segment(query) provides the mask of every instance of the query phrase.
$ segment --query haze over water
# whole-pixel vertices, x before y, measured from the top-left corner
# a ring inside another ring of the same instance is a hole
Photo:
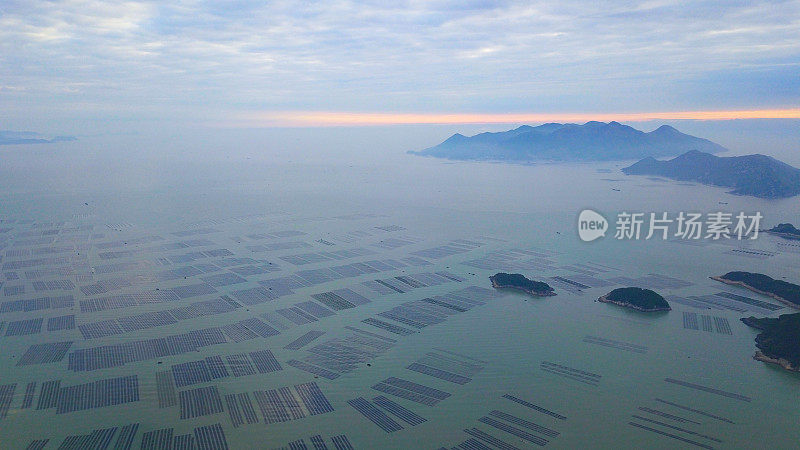
[[[450,293],[471,285],[490,290],[488,276],[501,270],[520,271],[538,280],[558,276],[575,280],[588,271],[599,279],[638,278],[653,273],[686,282],[659,290],[664,295],[701,296],[727,291],[751,297],[748,291],[727,288],[707,278],[733,270],[747,270],[792,278],[800,266],[797,255],[768,235],[740,246],[774,255],[760,260],[737,255],[738,243],[695,246],[659,241],[615,241],[611,233],[599,242],[581,243],[576,234],[577,213],[590,207],[612,220],[618,212],[761,211],[765,227],[798,218],[796,199],[770,201],[727,195],[723,189],[622,175],[618,170],[628,163],[517,165],[445,161],[406,155],[406,141],[375,144],[385,130],[365,130],[360,145],[359,134],[334,129],[294,134],[306,141],[292,144],[284,132],[232,134],[226,139],[165,144],[150,136],[88,137],[76,143],[3,149],[7,162],[2,179],[2,217],[19,237],[6,241],[6,250],[76,245],[85,260],[72,254],[75,307],[70,309],[4,313],[4,321],[74,314],[77,326],[216,299],[299,271],[388,258],[399,260],[462,238],[481,245],[449,256],[421,257],[429,263],[313,284],[271,301],[227,312],[100,338],[85,339],[77,329],[4,337],[2,380],[17,384],[17,393],[0,428],[5,447],[23,448],[33,439],[49,439],[54,447],[66,436],[140,422],[134,446],[150,431],[173,427],[175,435],[192,432],[198,426],[220,423],[230,447],[279,447],[297,439],[345,434],[355,448],[432,448],[456,445],[470,437],[461,430],[476,427],[523,449],[532,443],[480,423],[478,419],[497,409],[559,432],[547,445],[558,449],[585,446],[673,447],[678,441],[627,424],[646,407],[693,421],[680,424],[651,414],[647,416],[721,441],[680,433],[717,448],[753,448],[768,439],[774,448],[791,448],[796,439],[797,376],[752,360],[754,332],[737,320],[747,314],[725,309],[700,309],[675,302],[671,312],[651,318],[594,301],[612,287],[593,287],[571,292],[556,285],[557,296],[539,299],[506,293],[405,337],[360,322],[409,301]],[[227,404],[221,412],[182,421],[180,405],[159,408],[156,374],[182,362],[269,349],[283,367],[281,371],[228,378],[182,387],[178,391],[216,385],[220,395],[274,389],[314,380],[335,411],[281,423],[233,425]],[[12,364],[32,343],[75,341],[69,352],[100,345],[160,337],[262,316],[340,288],[353,288],[371,302],[304,325],[293,324],[278,335],[207,347],[198,351],[86,372],[68,371],[66,358],[58,362],[19,367]],[[226,259],[220,256],[182,263],[174,258],[195,248],[164,249],[160,245],[187,240],[182,231],[211,229],[198,251],[224,248],[239,257],[270,261],[281,270],[244,276],[246,282],[216,287],[217,292],[170,302],[93,313],[80,311],[81,300],[199,283],[202,273],[171,281],[149,281],[98,295],[87,295],[78,288],[91,282],[76,275],[94,271],[93,281],[131,275],[155,276],[159,271]],[[51,409],[20,409],[26,383],[61,379],[61,387],[127,375],[138,375],[139,401],[60,414]],[[428,420],[388,434],[354,410],[346,401],[382,394],[370,387],[388,377],[407,379],[452,394],[432,407],[388,396]],[[348,336],[348,325],[395,340],[392,347],[334,380],[317,378],[286,363],[310,354],[306,350],[328,339]],[[405,368],[437,348],[481,360],[481,369],[463,386]],[[442,271],[464,280],[381,295],[362,284],[373,279]],[[84,227],[91,230],[76,242],[66,234],[49,244],[13,244],[40,222],[42,229]],[[514,265],[532,256],[498,260],[483,269],[473,263],[506,250],[530,250],[553,265],[524,269]],[[683,328],[683,311],[727,320],[732,334]],[[300,264],[290,256],[364,247],[375,253],[366,256]],[[601,376],[597,385],[547,371],[549,363]],[[746,396],[747,402],[664,382],[667,377]],[[21,280],[6,279],[4,286],[26,284],[24,294],[8,294],[3,301],[41,297],[21,268]],[[311,330],[326,332],[320,339],[297,351],[282,347]],[[502,398],[507,393],[567,417],[561,421]],[[647,351],[628,351],[584,341],[589,337],[639,345]],[[728,418],[734,425],[659,403],[656,398]],[[304,242],[303,247],[253,251],[250,246],[271,242]],[[248,236],[287,230],[300,232],[299,236],[266,241]],[[126,262],[144,264],[114,273],[93,270]],[[406,243],[392,249],[380,245],[390,238]],[[163,241],[137,243],[137,237],[162,236]],[[7,252],[1,262],[31,259]],[[321,136],[315,146],[308,145],[309,135]],[[103,243],[131,241],[114,249]],[[47,274],[43,280],[66,278]]]
[[[798,197],[771,200],[727,194],[728,189],[620,172],[635,162],[611,159],[690,152],[674,164],[645,161],[635,171],[672,175],[657,168],[682,164],[681,180],[736,180],[738,191],[768,198],[800,192],[800,172],[778,161],[800,168],[800,0],[746,2],[449,0],[385,2],[62,0],[48,2],[3,0],[0,14],[0,449],[320,449],[737,448],[796,448],[800,440],[798,374],[754,359],[757,332],[739,319],[790,314],[792,307],[755,292],[709,279],[735,270],[800,283],[800,243],[763,232],[754,241],[665,238],[629,239],[614,238],[619,214],[741,213],[763,217],[757,228],[800,222]],[[673,309],[647,313],[600,301],[619,287],[644,287],[663,295]],[[556,296],[536,297],[491,286],[490,277],[505,271],[552,285]],[[580,212],[608,224],[605,236],[585,243],[577,231]],[[723,161],[690,150],[721,151],[699,136],[729,149],[717,156],[769,155]],[[463,155],[481,162],[428,158],[408,154],[433,147],[443,159]],[[759,347],[768,355],[795,347],[781,341]],[[545,124],[489,139],[465,137]],[[575,163],[533,162],[547,153]],[[490,158],[527,161],[519,165],[485,161]]]

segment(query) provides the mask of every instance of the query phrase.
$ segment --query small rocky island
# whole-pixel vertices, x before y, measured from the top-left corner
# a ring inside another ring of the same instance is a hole
[[[768,276],[763,274],[738,271],[734,271],[721,276],[712,276],[711,279],[722,282],[726,284],[740,286],[760,294],[769,296],[783,303],[796,308],[800,308],[800,286],[781,280],[776,280]]]
[[[20,131],[0,130],[0,145],[11,145],[34,144],[47,144],[52,143],[76,141],[77,138],[70,136],[55,136],[51,137],[43,135],[39,133],[26,131]]]
[[[529,279],[521,274],[498,273],[489,277],[493,287],[499,289],[514,289],[522,291],[530,295],[538,297],[547,296],[552,296],[556,295],[553,288],[546,283]]]
[[[755,337],[756,347],[759,349],[752,358],[765,362],[778,365],[788,370],[795,371],[800,371],[800,313],[781,315],[777,318],[758,318],[754,317],[742,318],[742,322],[751,327],[762,331]]]
[[[665,311],[672,310],[667,301],[659,294],[651,290],[637,287],[626,287],[624,288],[618,288],[599,298],[598,301],[606,303],[610,303],[644,312]]]
[[[787,239],[794,240],[800,240],[800,229],[797,229],[793,224],[789,223],[782,223],[768,230],[764,230],[768,233]]]

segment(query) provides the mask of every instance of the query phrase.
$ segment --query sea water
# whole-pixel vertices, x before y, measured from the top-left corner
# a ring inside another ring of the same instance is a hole
[[[252,151],[207,157],[142,155],[115,150],[116,139],[97,138],[51,146],[7,149],[1,187],[3,302],[73,295],[74,308],[2,312],[0,385],[17,384],[6,417],[0,420],[0,446],[24,449],[31,441],[49,439],[46,448],[57,448],[68,437],[138,422],[132,448],[139,448],[145,433],[169,428],[176,437],[206,425],[220,424],[230,448],[273,448],[318,435],[333,449],[332,436],[345,435],[355,448],[433,448],[457,446],[471,437],[463,430],[475,428],[520,449],[537,445],[481,421],[485,416],[545,439],[552,448],[688,447],[739,448],[794,448],[798,439],[798,375],[752,359],[755,332],[738,319],[793,312],[787,307],[772,312],[698,308],[673,301],[671,312],[646,314],[595,301],[620,283],[581,289],[563,289],[551,276],[580,280],[587,270],[601,280],[656,274],[685,282],[655,290],[682,298],[729,292],[773,303],[771,299],[708,279],[736,269],[758,272],[797,282],[800,253],[783,240],[763,234],[756,241],[691,243],[657,239],[615,240],[612,232],[590,244],[577,236],[577,215],[589,207],[613,222],[619,212],[761,212],[764,227],[798,220],[797,200],[765,200],[727,195],[724,189],[622,175],[625,163],[513,165],[482,162],[449,162],[378,150],[297,157]],[[371,301],[301,325],[282,318],[281,334],[203,347],[195,351],[90,371],[69,371],[69,354],[82,349],[167,336],[259,318],[313,299],[312,295],[349,287]],[[311,283],[273,300],[106,337],[85,339],[79,329],[47,331],[48,318],[73,314],[77,326],[210,301],[303,271],[377,260],[404,261],[405,267]],[[283,370],[226,377],[174,389],[178,392],[215,385],[220,395],[249,393],[259,422],[234,426],[225,401],[221,412],[181,420],[181,404],[159,408],[156,374],[179,364],[217,355],[228,356],[266,349],[272,351]],[[489,275],[512,270],[553,284],[558,296],[542,298],[501,291],[481,304],[420,329],[379,315],[407,302],[455,292],[473,285],[490,290]],[[139,401],[57,414],[55,408],[36,410],[43,381],[60,380],[63,387],[136,374]],[[286,364],[312,356],[314,346],[352,336],[352,326],[395,341],[330,381]],[[270,272],[238,272],[245,281],[214,287],[215,293],[98,312],[81,312],[80,302],[90,299],[199,284],[212,275],[236,273],[243,266],[270,266]],[[266,425],[253,393],[315,381],[334,411]],[[403,429],[387,433],[347,403],[361,396],[368,401],[381,394],[427,420],[415,427],[388,413]],[[430,352],[462,355],[454,358],[480,367],[462,385],[407,369]],[[381,392],[371,387],[393,376],[451,394],[431,407]],[[445,271],[463,280],[381,293],[363,284],[371,280]],[[73,341],[62,361],[24,366],[14,365],[32,344]],[[684,328],[683,312],[727,320],[732,334]],[[44,318],[39,334],[5,336],[10,322]],[[549,436],[490,415],[496,409],[559,433]],[[414,331],[400,336],[362,322],[373,317]],[[283,347],[313,329],[325,334],[297,351]],[[37,290],[33,282],[71,280],[75,289]],[[81,287],[121,278],[131,285],[107,284],[107,292],[86,294]],[[733,398],[664,381],[668,378],[740,395]],[[506,393],[567,418],[563,420],[508,400]],[[31,408],[22,408],[27,383],[36,382]],[[165,270],[188,270],[186,278],[156,279]],[[330,257],[330,252],[367,249],[363,256]],[[669,405],[656,398],[722,417],[724,421]],[[186,268],[209,263],[219,267],[206,274]],[[223,263],[229,258],[251,258],[255,263]],[[741,248],[759,251],[758,257],[734,251]]]

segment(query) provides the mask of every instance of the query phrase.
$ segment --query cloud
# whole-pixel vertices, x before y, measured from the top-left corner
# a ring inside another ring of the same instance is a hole
[[[655,120],[710,120],[767,119],[800,119],[800,108],[777,110],[723,110],[617,113],[510,113],[494,114],[470,113],[448,114],[379,113],[330,112],[320,111],[253,112],[241,113],[223,125],[235,127],[291,126],[354,126],[408,124],[504,124],[562,122],[613,121],[636,122],[647,122]]]
[[[442,1],[357,2],[340,0],[313,2],[236,0],[223,2],[181,0],[172,2],[66,0],[49,2],[11,1],[0,7],[0,76],[11,89],[0,89],[0,101],[11,110],[32,115],[96,103],[104,111],[139,111],[149,118],[170,118],[177,109],[191,116],[228,118],[247,111],[401,111],[434,113],[481,112],[522,112],[695,110],[784,108],[800,101],[800,89],[783,89],[741,99],[742,89],[761,78],[747,72],[767,73],[771,81],[800,88],[797,62],[800,54],[800,1],[627,1]]]

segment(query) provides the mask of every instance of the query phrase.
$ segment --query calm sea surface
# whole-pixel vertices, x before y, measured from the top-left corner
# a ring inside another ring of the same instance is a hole
[[[626,163],[515,165],[449,162],[375,150],[340,154],[242,151],[220,156],[137,154],[132,143],[96,138],[54,146],[4,148],[0,182],[0,323],[0,448],[25,448],[35,440],[49,440],[44,447],[107,448],[178,448],[185,443],[210,448],[275,448],[299,441],[336,448],[450,448],[473,438],[486,445],[492,438],[520,448],[760,448],[795,448],[800,437],[800,376],[753,360],[755,332],[738,319],[793,312],[768,298],[708,279],[732,270],[748,270],[800,282],[800,248],[766,235],[753,242],[616,241],[611,234],[590,244],[578,240],[576,217],[583,208],[595,209],[613,222],[619,212],[762,212],[764,227],[800,220],[798,200],[769,201],[728,195],[725,190],[620,174]],[[669,313],[642,314],[594,300],[622,285],[641,285],[676,298]],[[558,296],[541,299],[492,290],[487,276],[499,271],[519,272],[554,285]],[[759,306],[713,294],[728,292],[771,304]]]

